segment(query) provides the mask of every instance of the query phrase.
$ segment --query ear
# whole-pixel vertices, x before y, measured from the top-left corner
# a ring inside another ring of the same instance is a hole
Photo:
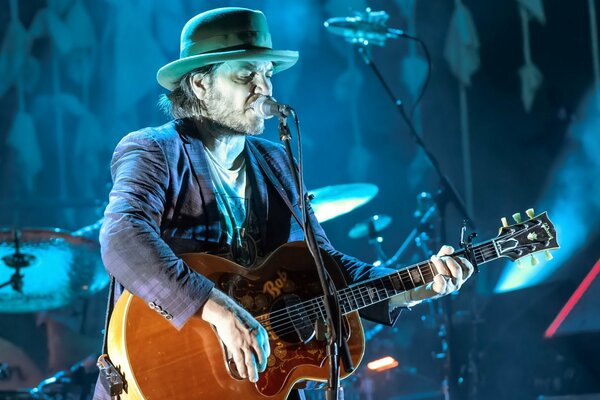
[[[190,77],[190,85],[196,97],[200,100],[204,100],[206,92],[206,84],[207,76],[200,74],[195,74]]]

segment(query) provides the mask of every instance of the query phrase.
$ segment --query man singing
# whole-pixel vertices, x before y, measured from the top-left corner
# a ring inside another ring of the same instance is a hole
[[[229,258],[248,268],[254,268],[261,259],[286,242],[303,240],[303,233],[290,207],[298,211],[299,196],[294,186],[291,170],[283,146],[258,137],[264,130],[264,121],[252,107],[258,98],[272,95],[271,76],[292,67],[298,59],[298,52],[273,50],[265,15],[258,11],[241,8],[220,8],[197,15],[184,26],[181,36],[180,58],[161,68],[157,75],[159,84],[170,91],[161,101],[161,105],[174,119],[158,128],[146,128],[129,134],[117,145],[112,162],[113,185],[100,236],[104,264],[117,281],[116,297],[124,288],[144,301],[173,325],[173,329],[180,329],[192,318],[201,318],[214,326],[216,333],[231,355],[240,376],[254,383],[265,369],[270,351],[266,330],[244,308],[217,288],[212,282],[186,265],[178,254],[194,252],[208,252]],[[397,296],[363,310],[363,316],[385,324],[393,324],[401,308],[456,291],[472,273],[473,268],[467,260],[448,257],[454,250],[445,245],[432,260],[438,273],[432,284]],[[311,212],[310,216],[320,246],[337,261],[349,283],[392,273],[390,269],[373,267],[336,251]],[[101,385],[97,385],[95,398],[108,398]],[[273,173],[265,172],[264,163]],[[291,396],[303,396],[295,391]]]

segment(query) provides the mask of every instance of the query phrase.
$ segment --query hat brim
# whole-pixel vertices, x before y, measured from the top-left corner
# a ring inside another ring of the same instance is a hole
[[[273,73],[277,73],[292,67],[297,61],[299,56],[297,51],[262,49],[246,49],[232,51],[204,54],[188,57],[174,61],[160,68],[157,73],[157,80],[160,85],[169,90],[175,89],[178,81],[184,74],[202,66],[229,61],[271,61],[273,64]]]

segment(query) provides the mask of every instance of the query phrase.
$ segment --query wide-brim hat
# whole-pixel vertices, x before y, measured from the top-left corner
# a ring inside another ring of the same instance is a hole
[[[280,72],[293,66],[298,61],[298,52],[286,50],[273,50],[271,38],[266,19],[262,12],[245,8],[228,7],[210,10],[197,15],[187,22],[181,33],[180,58],[160,68],[157,74],[157,79],[159,84],[169,90],[175,89],[179,80],[184,74],[202,66],[229,61],[271,61],[273,65],[273,73]]]

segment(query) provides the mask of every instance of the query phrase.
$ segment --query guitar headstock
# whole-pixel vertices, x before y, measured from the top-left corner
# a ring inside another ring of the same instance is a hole
[[[505,218],[501,218],[503,226],[500,230],[498,237],[494,241],[499,256],[507,257],[514,261],[520,262],[523,257],[531,255],[531,265],[537,265],[539,262],[533,254],[543,251],[547,260],[553,259],[549,250],[559,248],[556,236],[556,231],[546,212],[536,215],[533,209],[529,209],[525,212],[530,219],[523,221],[519,213],[514,214],[513,217],[516,223],[510,226]]]

